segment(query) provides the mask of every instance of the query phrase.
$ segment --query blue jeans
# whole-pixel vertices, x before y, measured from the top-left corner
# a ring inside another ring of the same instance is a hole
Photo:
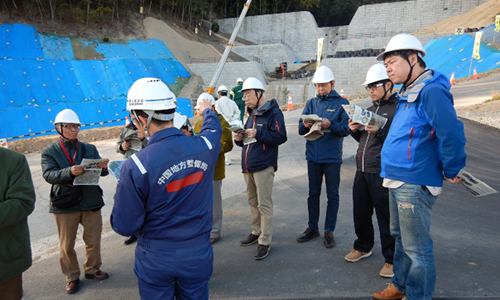
[[[394,259],[394,276],[392,280],[396,287],[411,300],[421,300],[432,299],[433,292],[435,287],[436,274],[433,250],[433,242],[430,233],[430,228],[432,208],[436,201],[437,197],[432,195],[425,186],[410,184],[406,183],[397,189],[389,188],[390,198],[390,225],[391,233],[396,240]]]
[[[320,203],[321,187],[324,175],[326,182],[327,200],[326,218],[324,226],[324,231],[333,232],[336,226],[338,210],[339,210],[339,195],[340,173],[341,163],[316,163],[308,160],[309,195],[308,200],[308,206],[309,218],[308,227],[312,229],[318,230],[318,225],[320,210]]]

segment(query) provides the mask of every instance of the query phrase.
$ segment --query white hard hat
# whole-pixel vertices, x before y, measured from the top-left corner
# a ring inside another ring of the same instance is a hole
[[[426,53],[419,39],[412,35],[403,33],[393,36],[387,45],[385,51],[381,53],[377,56],[377,61],[383,61],[385,54],[395,51],[402,50],[414,50],[420,53],[421,57],[425,57]]]
[[[211,100],[211,104],[213,107],[216,103],[214,97],[210,94],[205,92],[205,93],[200,94],[200,95],[197,100],[197,106],[196,104],[195,109],[198,109],[199,107],[200,102],[205,99]]]
[[[239,82],[243,82],[243,79],[242,78],[238,78],[236,82],[239,83]]]
[[[384,64],[378,63],[371,66],[366,75],[366,79],[363,85],[369,85],[369,84],[385,80],[388,80],[389,78],[387,74],[386,68]]]
[[[156,111],[175,109],[176,107],[176,97],[170,90],[167,85],[157,78],[143,78],[134,82],[134,83],[128,92],[127,99],[127,110],[133,110]]]
[[[186,124],[187,117],[182,115],[177,112],[176,112],[174,116],[174,119],[173,123],[175,128],[179,129]]]
[[[248,77],[244,82],[241,91],[250,90],[250,89],[266,91],[261,81],[254,77]]]
[[[219,86],[219,87],[217,91],[218,92],[224,91],[228,91],[227,87],[223,85]]]
[[[334,80],[334,75],[332,70],[328,67],[324,65],[323,65],[319,67],[314,74],[312,81],[314,83],[326,83],[330,82]]]
[[[73,110],[69,109],[65,109],[63,110],[57,114],[55,119],[54,124],[66,123],[77,124],[81,124],[78,116]]]

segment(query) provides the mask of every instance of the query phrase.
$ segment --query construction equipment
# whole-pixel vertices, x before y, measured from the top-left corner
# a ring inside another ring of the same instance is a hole
[[[213,76],[209,85],[205,90],[207,93],[211,94],[215,91],[215,87],[219,79],[223,69],[231,50],[233,46],[234,41],[240,28],[252,1],[248,0],[245,4],[231,36],[227,44],[224,52]]]

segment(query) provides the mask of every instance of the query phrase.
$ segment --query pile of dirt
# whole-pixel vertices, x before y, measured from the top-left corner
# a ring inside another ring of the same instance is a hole
[[[480,5],[464,14],[452,17],[426,27],[414,32],[413,34],[454,34],[457,27],[470,28],[478,28],[485,27],[495,22],[495,16],[500,13],[500,0],[491,0]]]
[[[58,141],[60,135],[54,134],[56,135],[45,136],[19,140],[8,142],[8,148],[15,151],[25,154],[30,153],[39,152],[46,147]],[[103,140],[110,139],[118,139],[120,133],[123,127],[124,126],[115,126],[113,127],[109,127],[97,128],[86,130],[81,131],[78,137],[79,140],[83,142],[90,142]]]

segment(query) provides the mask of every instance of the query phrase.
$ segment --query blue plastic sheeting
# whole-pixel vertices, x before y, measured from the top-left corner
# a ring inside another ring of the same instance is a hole
[[[187,98],[177,98],[177,107],[176,111],[178,112],[182,115],[188,117],[186,118],[190,118],[194,117],[193,109],[192,107],[191,100]]]
[[[74,60],[76,59],[74,55],[73,48],[71,44],[71,40],[68,38],[63,38],[55,36],[48,36],[39,34],[39,39],[43,53],[43,57],[46,59],[55,59]]]
[[[38,33],[34,27],[20,24],[15,24],[11,25],[7,24],[3,24],[0,28],[0,59],[32,59],[43,58],[43,54],[38,37]]]
[[[474,67],[478,73],[489,71],[500,67],[500,51],[482,42],[480,46],[480,60],[472,59],[472,52],[474,43],[475,35],[465,34],[460,35],[456,35],[430,41],[425,46],[427,54],[424,58],[428,68],[435,69],[450,77],[454,71],[456,79],[466,77],[472,74]],[[471,58],[472,60],[472,68],[471,65]]]
[[[83,124],[97,123],[124,118],[128,113],[123,111],[126,105],[126,93],[135,80],[145,77],[156,77],[168,84],[176,83],[176,79],[180,77],[188,77],[189,73],[181,65],[169,60],[133,59],[114,59],[110,60],[69,61],[63,60],[6,60],[0,61],[0,118],[11,121],[4,123],[9,125],[0,127],[0,137],[15,137],[53,129],[51,121],[60,110],[68,107],[81,112],[80,117]],[[190,100],[180,98],[178,103],[180,112],[190,118],[193,114]],[[106,127],[117,123],[104,123]],[[86,128],[98,127],[103,125],[94,125]]]
[[[167,59],[176,60],[171,52],[162,41],[154,39],[150,39],[145,41],[132,40],[122,44],[120,43],[101,43],[94,41],[97,44],[96,51],[102,54],[108,59],[115,58],[133,58],[156,59]]]

